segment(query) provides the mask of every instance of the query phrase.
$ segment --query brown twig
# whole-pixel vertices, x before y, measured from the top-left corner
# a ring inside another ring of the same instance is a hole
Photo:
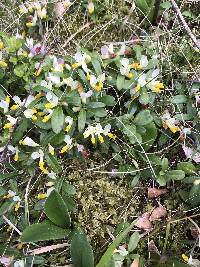
[[[191,39],[196,47],[200,50],[200,43],[197,39],[196,37],[192,32],[185,20],[178,6],[175,1],[176,0],[170,0],[174,10],[176,13],[179,19],[188,35]]]
[[[74,37],[86,28],[88,28],[91,24],[92,26],[93,22],[89,22],[87,23],[81,27],[80,28],[80,29],[69,37],[63,45],[62,48],[65,48],[69,42],[73,39],[74,39]]]

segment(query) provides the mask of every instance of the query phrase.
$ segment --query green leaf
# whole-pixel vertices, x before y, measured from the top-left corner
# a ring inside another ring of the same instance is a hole
[[[184,95],[177,95],[175,96],[174,96],[170,98],[170,102],[176,104],[186,103],[187,101],[187,97]]]
[[[86,236],[81,230],[77,229],[74,234],[71,243],[71,249],[70,247],[72,262],[75,267],[94,267],[94,258],[92,249],[88,241]]]
[[[143,145],[142,143],[142,145],[145,150],[149,149],[152,145],[156,139],[157,137],[157,129],[154,122],[152,122],[144,126],[146,130],[147,131],[143,134],[141,134],[142,138]]]
[[[128,249],[129,253],[133,251],[137,246],[140,239],[140,234],[138,232],[134,232],[131,236],[128,244]]]
[[[167,158],[163,158],[162,161],[162,166],[161,164],[162,170],[163,171],[164,171],[168,169],[169,162]]]
[[[184,171],[186,175],[187,174],[194,174],[196,170],[196,168],[194,164],[190,162],[181,162],[177,164],[177,169],[180,170]]]
[[[48,154],[46,154],[45,157],[47,161],[47,163],[52,169],[55,173],[60,173],[62,170],[62,168],[59,163],[57,159],[54,155]]]
[[[101,75],[102,73],[101,65],[99,61],[95,58],[92,59],[92,64],[94,68],[97,75]]]
[[[149,9],[149,7],[146,0],[136,0],[135,2],[137,7],[140,9],[141,9],[142,12],[146,14],[148,13]]]
[[[6,174],[0,173],[0,181],[6,179],[8,179],[19,176],[19,173],[17,172],[14,172],[10,173],[4,173]]]
[[[71,231],[66,229],[61,228],[53,224],[49,221],[44,221],[46,222],[38,223],[34,224],[29,226],[24,230],[20,239],[21,239],[21,242],[33,242],[44,241],[60,239],[67,238],[69,235]]]
[[[9,53],[13,53],[20,49],[21,45],[22,47],[23,40],[19,39],[15,37],[10,37],[12,38],[6,38],[7,48],[6,48]]]
[[[28,66],[25,64],[19,64],[21,65],[17,65],[14,70],[15,75],[21,78],[25,75],[28,69]]]
[[[83,109],[81,109],[78,116],[78,128],[79,132],[82,132],[84,130],[86,121],[86,111]]]
[[[102,102],[107,106],[114,106],[116,102],[114,97],[109,95],[106,95],[102,97],[98,100],[101,102]]]
[[[60,194],[55,190],[53,190],[50,194],[46,200],[44,210],[48,218],[55,224],[61,227],[70,227],[71,221],[66,205]]]
[[[94,109],[90,110],[90,111],[94,116],[99,117],[105,117],[107,114],[106,110],[103,108],[98,108]]]
[[[19,250],[16,249],[8,246],[8,244],[0,244],[0,255],[9,256],[15,256],[19,254]]]
[[[27,129],[29,124],[29,120],[26,118],[25,118],[21,120],[18,127],[17,127],[15,132],[14,133],[12,141],[12,144],[17,144],[15,143],[19,142],[19,140],[23,138],[24,133]]]
[[[169,171],[167,174],[168,177],[173,180],[181,180],[185,178],[185,172],[181,170],[171,170],[173,171]]]
[[[123,88],[125,81],[125,77],[119,74],[117,77],[116,85],[118,90],[124,89]]]
[[[185,200],[188,201],[192,206],[196,206],[200,204],[200,184],[194,184],[191,189],[189,193],[189,195],[188,199]]]
[[[135,220],[126,228],[120,233],[119,234],[116,238],[108,248],[101,258],[99,262],[96,266],[97,267],[104,267],[108,266],[108,264],[113,254],[113,251],[119,246],[122,241],[127,235],[131,229],[132,229],[136,222],[136,220]]]
[[[101,102],[89,102],[87,106],[89,108],[93,108],[91,109],[96,108],[100,108],[105,107],[105,104]]]
[[[134,123],[137,125],[146,125],[153,121],[153,117],[151,115],[149,110],[143,110],[139,112],[136,116],[134,120]]]
[[[53,112],[51,119],[51,123],[53,131],[57,134],[61,132],[63,128],[64,122],[64,115],[63,111],[61,107],[57,107]]]

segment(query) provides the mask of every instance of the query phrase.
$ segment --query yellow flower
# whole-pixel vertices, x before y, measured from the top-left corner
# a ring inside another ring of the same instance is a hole
[[[9,65],[4,61],[0,61],[0,67],[5,68]]]
[[[93,2],[90,2],[88,5],[88,10],[89,14],[93,14],[94,12],[94,6]]]
[[[48,144],[49,149],[49,153],[52,155],[56,154],[55,153],[53,145],[52,147],[51,144]]]
[[[34,121],[37,121],[37,117],[38,116],[34,115],[30,118]]]
[[[151,90],[152,88],[152,92],[159,93],[163,92],[160,90],[165,88],[164,87],[163,83],[159,82],[160,81],[155,81],[153,84]]]
[[[89,73],[87,73],[86,79],[89,81],[91,77]]]
[[[66,145],[63,147],[62,148],[60,152],[60,154],[62,154],[66,152],[67,152],[68,148],[68,145]]]
[[[18,161],[19,159],[19,153],[17,149],[15,156],[14,157],[14,161]]]
[[[19,210],[20,206],[20,202],[16,202],[18,203],[15,205],[14,211],[17,212]]]
[[[2,41],[0,41],[0,49],[1,51],[4,47],[4,45]]]
[[[70,131],[71,127],[70,123],[67,127],[66,125],[65,131],[68,132]]]
[[[3,128],[4,129],[11,129],[13,125],[13,124],[9,122],[10,123],[6,123]]]
[[[9,105],[10,101],[10,96],[7,95],[5,99],[5,100]]]
[[[31,22],[27,22],[26,25],[28,28],[33,27],[35,25]]]
[[[39,92],[41,93],[39,93],[35,95],[35,99],[37,99],[43,96],[43,93]]]
[[[37,195],[37,199],[40,200],[45,199],[47,196],[48,195],[44,193],[40,193]]]
[[[54,104],[49,102],[50,103],[46,103],[45,106],[46,109],[51,109],[55,107],[55,105]]]
[[[39,162],[39,167],[41,171],[45,174],[46,174],[50,173],[48,171],[44,166],[44,162],[45,161],[41,160]]]
[[[116,135],[112,133],[108,133],[108,135],[111,139],[115,140],[116,139]]]
[[[134,88],[135,92],[138,92],[141,88],[141,86],[139,84]]]
[[[103,88],[103,82],[98,82],[95,86],[95,90],[98,92],[102,90]]]
[[[14,111],[18,109],[19,107],[19,105],[17,104],[15,104],[11,106],[10,109],[10,110]]]
[[[44,119],[43,117],[42,122],[46,123],[47,122],[50,120],[50,116],[44,116]]]
[[[132,68],[136,69],[137,70],[141,70],[142,69],[142,65],[138,63],[133,63],[129,66]]]
[[[98,140],[99,138],[100,143],[104,143],[104,139],[102,135],[98,135]]]
[[[91,140],[92,144],[95,144],[96,143],[96,139],[95,139],[94,135],[92,135]]]
[[[189,258],[187,255],[183,254],[181,255],[183,260],[186,262],[188,262]]]
[[[127,76],[129,79],[133,78],[133,73],[129,72],[127,75]]]
[[[78,63],[74,63],[73,65],[72,63],[72,68],[75,69],[79,67],[81,65]]]

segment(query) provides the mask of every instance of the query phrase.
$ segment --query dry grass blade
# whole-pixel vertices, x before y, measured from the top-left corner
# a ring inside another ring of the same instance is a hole
[[[40,248],[28,251],[28,254],[31,255],[37,255],[52,251],[53,250],[54,250],[62,248],[70,246],[69,245],[68,243],[64,243],[62,244],[58,244],[49,246],[41,247]]]

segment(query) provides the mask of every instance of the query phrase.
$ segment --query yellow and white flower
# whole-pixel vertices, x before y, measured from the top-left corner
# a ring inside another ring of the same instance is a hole
[[[18,195],[17,197],[17,193],[11,190],[8,190],[8,194],[5,196],[3,197],[6,198],[12,198],[14,202],[20,202],[21,200],[21,199]]]
[[[52,92],[48,92],[46,95],[46,100],[47,98],[48,103],[45,104],[45,107],[47,110],[52,109],[58,105],[58,101],[59,101],[58,97]]]
[[[49,73],[47,77],[48,82],[49,81],[57,87],[58,87],[62,84],[61,83],[60,77],[55,74],[51,73]]]
[[[12,98],[15,103],[10,109],[12,110],[16,110],[16,109],[24,107],[27,108],[32,102],[33,101],[35,100],[34,96],[30,95],[28,97],[22,101],[21,100],[18,96],[15,96]]]
[[[124,58],[120,60],[121,65],[120,70],[121,75],[125,76],[131,79],[133,77],[133,73],[130,72],[131,68],[131,66],[129,62],[129,59],[128,58]]]
[[[163,114],[161,118],[162,118],[163,125],[164,129],[165,129],[169,128],[172,133],[180,132],[181,130],[177,124],[179,123],[178,120],[177,120],[174,118],[170,116],[169,112],[165,112],[165,114]]]
[[[15,154],[14,159],[14,161],[18,161],[19,159],[19,150],[17,146],[15,147],[11,146],[13,145],[8,145],[8,150]]]
[[[5,99],[0,101],[0,109],[1,107],[4,111],[4,114],[8,112],[9,108],[10,100],[10,96],[6,96],[6,98]]]
[[[67,125],[65,129],[66,132],[69,132],[72,126],[73,122],[73,118],[69,116],[68,115],[65,119],[65,122]]]
[[[93,14],[94,12],[95,7],[94,6],[93,2],[90,1],[88,4],[87,8],[89,13],[89,14]]]
[[[103,84],[105,80],[105,73],[102,74],[97,77],[97,78],[93,75],[90,76],[90,83],[91,87],[97,91],[98,92],[100,92],[103,88]]]
[[[35,160],[35,159],[39,159],[39,168],[43,173],[47,174],[49,173],[47,169],[44,165],[45,165],[44,160],[44,153],[40,148],[37,152],[33,152],[31,155],[31,158]]]
[[[93,91],[91,90],[87,91],[89,92],[81,92],[80,95],[81,99],[83,104],[86,104],[86,100],[93,95]]]
[[[29,137],[25,137],[25,139],[24,140],[20,140],[19,143],[21,145],[29,146],[32,147],[36,147],[40,145],[38,144],[34,141],[34,140]]]
[[[6,115],[7,119],[9,122],[8,122],[2,127],[5,129],[11,129],[17,122],[17,118],[15,118],[9,115]]]
[[[48,146],[48,150],[51,155],[54,155],[55,154],[55,150],[53,146],[49,143]]]
[[[85,53],[83,55],[81,52],[77,52],[74,56],[75,62],[76,63],[72,64],[72,68],[75,69],[81,66],[84,71],[86,72],[84,73],[89,73],[90,71],[87,66],[87,62],[88,64],[91,60],[91,57]]]
[[[73,143],[72,139],[69,135],[65,135],[64,142],[66,143],[65,147],[64,145],[60,151],[60,154],[62,154],[68,151],[73,147]]]

